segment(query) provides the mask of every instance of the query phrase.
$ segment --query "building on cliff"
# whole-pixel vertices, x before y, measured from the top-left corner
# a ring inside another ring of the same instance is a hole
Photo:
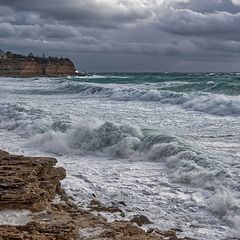
[[[25,77],[46,76],[50,77],[67,76],[71,76],[76,75],[75,73],[76,69],[72,61],[68,58],[42,57],[26,56],[13,53],[9,51],[0,54],[0,77]]]

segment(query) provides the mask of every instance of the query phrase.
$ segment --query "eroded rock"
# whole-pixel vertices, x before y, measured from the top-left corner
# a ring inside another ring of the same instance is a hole
[[[44,209],[48,204],[55,196],[56,192],[60,186],[59,181],[65,178],[66,174],[65,169],[61,168],[55,168],[57,161],[55,158],[27,157],[12,155],[0,150],[0,209],[29,209],[33,211],[40,211]]]

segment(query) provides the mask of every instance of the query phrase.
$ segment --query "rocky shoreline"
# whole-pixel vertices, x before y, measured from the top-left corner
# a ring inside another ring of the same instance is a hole
[[[181,230],[160,231],[159,229],[149,229],[147,232],[138,227],[151,222],[145,216],[136,216],[130,221],[119,221],[109,222],[98,213],[104,211],[111,213],[117,212],[124,214],[120,208],[116,208],[104,206],[95,198],[90,202],[88,210],[82,209],[74,204],[61,187],[60,181],[66,177],[66,170],[60,167],[55,167],[57,160],[53,158],[39,157],[28,157],[13,155],[0,150],[0,240],[70,240],[81,239],[86,240],[95,239],[138,240],[161,240],[166,239],[171,240],[190,239],[188,238],[177,238],[176,232]],[[6,221],[9,216],[10,220]],[[19,218],[17,222],[15,218]]]

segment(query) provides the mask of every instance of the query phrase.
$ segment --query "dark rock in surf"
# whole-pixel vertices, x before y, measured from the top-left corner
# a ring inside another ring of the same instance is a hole
[[[142,215],[138,215],[134,216],[131,220],[131,222],[133,222],[137,224],[138,226],[142,226],[148,224],[152,224],[152,223],[146,216]]]

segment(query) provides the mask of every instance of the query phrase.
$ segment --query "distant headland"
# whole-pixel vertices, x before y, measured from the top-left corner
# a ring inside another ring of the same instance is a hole
[[[27,56],[22,55],[13,53],[9,51],[6,52],[0,51],[0,77],[30,77],[43,76],[52,77],[71,76],[82,75],[84,74],[79,74],[74,65],[72,61],[68,58],[45,57],[44,53],[42,57],[35,56],[31,53]]]

